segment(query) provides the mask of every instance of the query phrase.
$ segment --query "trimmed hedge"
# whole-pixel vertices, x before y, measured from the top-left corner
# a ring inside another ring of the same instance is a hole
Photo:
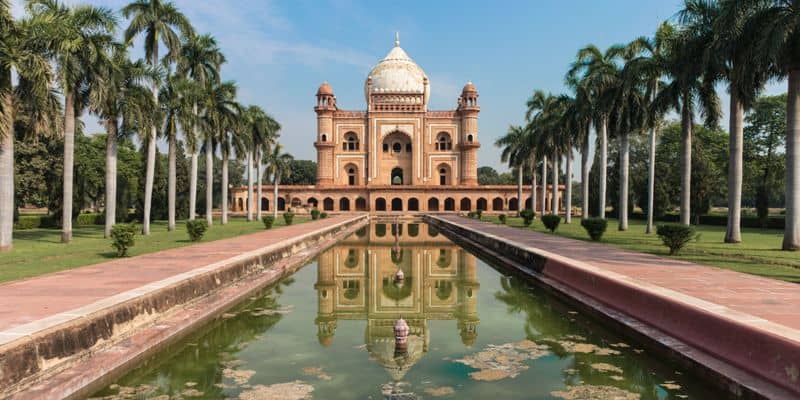
[[[775,216],[766,218],[762,227],[762,221],[756,216],[741,215],[741,226],[744,228],[755,228],[776,229],[781,230],[785,229],[785,217],[781,217]],[[699,219],[700,225],[723,226],[727,226],[727,215],[701,215]],[[662,216],[653,218],[659,222],[678,223],[681,217],[677,214],[666,214]],[[629,218],[639,220],[647,220],[646,213],[636,213],[629,213]],[[611,213],[606,216],[613,218],[617,218],[616,213]]]
[[[14,226],[14,230],[25,230],[41,228],[58,228],[58,223],[53,216],[46,215],[20,215],[18,221]]]
[[[105,215],[100,213],[87,213],[85,214],[79,214],[75,221],[75,225],[105,225]]]
[[[657,225],[656,230],[657,235],[662,239],[663,244],[670,249],[669,255],[677,255],[682,248],[693,239],[696,237],[695,230],[692,226],[688,226],[680,224],[675,224],[671,223],[667,224]]]
[[[541,219],[545,227],[552,232],[555,232],[559,225],[561,220],[560,216],[556,214],[548,214],[542,216]]]
[[[587,232],[590,237],[593,241],[600,241],[607,228],[607,220],[602,218],[587,218],[589,219],[582,220],[581,224]]]
[[[520,210],[520,215],[523,219],[524,224],[526,227],[531,225],[536,214],[533,209],[525,209],[521,211]]]

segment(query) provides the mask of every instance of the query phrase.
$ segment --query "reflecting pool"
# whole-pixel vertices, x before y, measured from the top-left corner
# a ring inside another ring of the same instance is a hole
[[[680,368],[651,356],[639,347],[533,285],[504,274],[458,246],[425,224],[372,224],[328,250],[292,276],[239,304],[187,338],[146,362],[94,396],[100,399],[304,399],[417,399],[421,398],[538,399],[721,399],[722,394]],[[398,344],[394,327],[401,318],[408,327],[408,336]]]

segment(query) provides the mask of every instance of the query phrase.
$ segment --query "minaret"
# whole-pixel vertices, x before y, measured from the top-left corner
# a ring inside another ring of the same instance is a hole
[[[468,82],[463,89],[459,101],[458,110],[461,116],[461,127],[460,148],[462,156],[460,180],[461,185],[470,186],[477,186],[478,182],[477,177],[477,152],[480,145],[478,141],[478,128],[477,121],[480,110],[478,103],[478,93],[472,82]]]
[[[318,126],[317,139],[314,145],[317,149],[317,186],[328,185],[333,185],[333,154],[335,138],[333,136],[333,114],[337,110],[335,97],[332,89],[328,83],[324,82],[319,88],[316,95],[317,99],[317,104],[314,109],[317,114]]]

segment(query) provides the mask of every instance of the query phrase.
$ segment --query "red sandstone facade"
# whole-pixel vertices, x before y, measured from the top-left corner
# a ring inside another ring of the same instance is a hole
[[[430,83],[424,72],[404,51],[397,40],[393,49],[372,70],[365,81],[366,111],[346,111],[338,107],[334,91],[327,82],[320,86],[316,95],[317,134],[314,144],[317,150],[317,180],[315,186],[280,186],[277,206],[280,211],[290,207],[296,210],[316,208],[326,211],[416,212],[465,211],[481,210],[498,212],[518,210],[519,202],[516,186],[479,186],[477,179],[477,152],[479,148],[478,115],[480,111],[477,88],[470,81],[464,86],[455,109],[446,111],[429,111]],[[233,189],[232,211],[246,211],[247,188]],[[271,195],[259,201],[262,210],[271,210]],[[523,201],[530,207],[530,187],[525,187]],[[265,194],[272,189],[264,187]]]

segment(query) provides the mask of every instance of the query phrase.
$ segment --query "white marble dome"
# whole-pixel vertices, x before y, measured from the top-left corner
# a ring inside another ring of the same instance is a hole
[[[371,70],[365,83],[365,100],[369,102],[369,92],[368,79],[372,78],[372,84],[371,89],[373,93],[397,93],[426,94],[425,101],[427,104],[430,90],[425,91],[427,76],[420,66],[415,63],[399,45],[399,40],[396,40],[394,48]]]

